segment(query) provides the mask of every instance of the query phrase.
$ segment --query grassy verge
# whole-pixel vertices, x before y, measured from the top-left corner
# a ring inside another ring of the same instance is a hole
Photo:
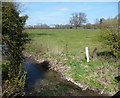
[[[71,76],[74,80],[75,81],[82,84],[86,87],[113,94],[118,91],[118,85],[115,79],[113,78],[118,75],[117,69],[118,61],[116,61],[114,57],[109,55],[110,56],[104,55],[104,53],[106,50],[106,49],[102,47],[102,43],[98,40],[100,34],[100,30],[94,30],[90,29],[90,30],[81,29],[75,30],[77,29],[29,29],[25,31],[27,31],[29,35],[29,39],[32,40],[26,46],[26,52],[31,53],[37,56],[39,55],[39,58],[44,58],[45,60],[49,58],[56,59],[58,63],[59,63],[64,66],[65,65],[70,67],[71,69],[63,73],[67,76]],[[96,61],[93,61],[92,58],[93,53],[92,55],[93,50],[96,46],[98,48],[98,52],[97,53],[99,54]],[[89,48],[90,60],[89,64],[87,61],[86,63],[85,54],[85,47],[88,46]]]

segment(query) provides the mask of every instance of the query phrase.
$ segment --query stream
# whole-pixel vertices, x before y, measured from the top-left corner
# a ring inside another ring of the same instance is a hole
[[[30,59],[26,58],[24,62],[23,63],[23,68],[26,69],[27,73],[25,88],[26,96],[100,96],[99,94],[93,91],[89,90],[82,91],[82,89],[74,84],[60,77],[60,75],[55,72],[51,70],[49,70],[45,68],[40,64],[38,64],[34,61]]]

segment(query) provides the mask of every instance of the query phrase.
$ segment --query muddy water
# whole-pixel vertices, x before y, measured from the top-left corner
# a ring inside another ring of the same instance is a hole
[[[27,78],[25,88],[26,96],[101,96],[95,92],[89,90],[83,91],[82,90],[82,89],[70,82],[66,81],[66,80],[61,78],[56,72],[46,69],[45,68],[40,65],[42,64],[37,64],[33,61],[29,59],[26,59],[24,63],[23,64],[24,69],[28,70],[27,71]]]

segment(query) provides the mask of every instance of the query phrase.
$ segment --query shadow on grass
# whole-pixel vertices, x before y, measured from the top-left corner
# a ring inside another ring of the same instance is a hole
[[[118,76],[114,78],[118,81],[116,82],[120,82],[120,76]]]
[[[33,40],[31,39],[27,39],[25,40],[27,44],[28,43],[29,43]]]
[[[45,61],[39,64],[46,69],[49,69],[50,68],[49,64],[50,66],[49,61]]]
[[[55,34],[42,33],[38,33],[40,34],[36,34],[42,36],[49,35],[50,36]]]
[[[115,58],[116,56],[111,52],[103,51],[105,52],[99,52],[98,51],[97,56],[107,56],[105,57],[110,56],[111,56]]]

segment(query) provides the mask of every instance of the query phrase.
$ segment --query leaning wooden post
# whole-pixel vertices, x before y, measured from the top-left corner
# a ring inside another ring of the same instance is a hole
[[[87,62],[89,62],[89,58],[88,47],[85,47],[86,53]]]
[[[97,58],[97,48],[94,48],[93,53],[93,60],[94,62]]]

